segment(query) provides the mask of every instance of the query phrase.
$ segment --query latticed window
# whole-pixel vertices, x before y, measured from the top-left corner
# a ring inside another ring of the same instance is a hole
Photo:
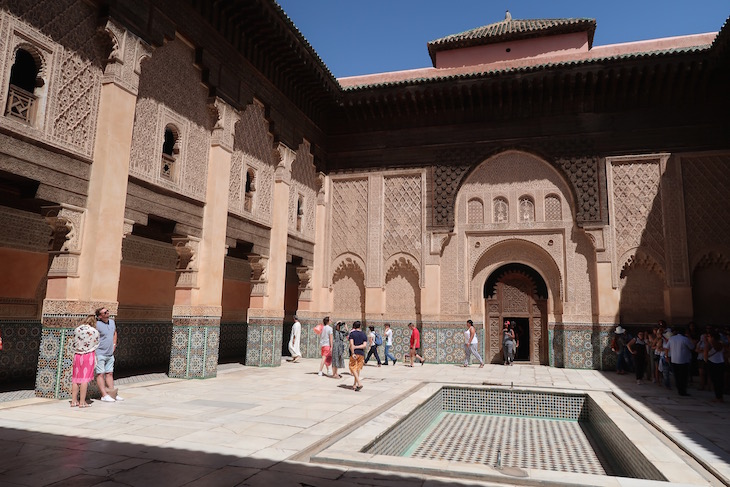
[[[508,215],[509,206],[506,200],[502,198],[498,198],[494,200],[493,207],[493,213],[494,211],[493,219],[494,223],[505,223],[509,221],[509,213]]]
[[[32,125],[35,117],[35,113],[37,106],[37,97],[34,93],[37,86],[42,86],[42,79],[38,79],[39,67],[34,58],[29,52],[23,49],[18,49],[16,53],[15,60],[11,70],[7,101],[5,112],[5,116],[13,118]]]
[[[249,168],[246,172],[245,186],[244,203],[244,211],[252,211],[253,205],[253,197],[255,192],[256,186],[256,180],[255,171]]]
[[[179,153],[179,131],[172,125],[167,125],[165,128],[162,151],[161,168],[161,176],[166,179],[174,180],[175,163]]]
[[[519,220],[522,222],[530,222],[535,221],[535,210],[533,200],[529,197],[525,196],[520,198],[519,203]]]
[[[554,195],[548,195],[545,199],[545,221],[562,221],[562,215],[561,202],[558,196]]]
[[[484,220],[484,211],[483,204],[481,200],[477,198],[469,199],[468,206],[468,218],[467,220],[469,224],[482,224]]]

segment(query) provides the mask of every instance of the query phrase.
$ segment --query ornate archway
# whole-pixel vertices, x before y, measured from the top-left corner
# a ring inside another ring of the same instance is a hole
[[[519,333],[519,345],[516,359],[530,363],[547,365],[549,359],[547,333],[547,301],[548,295],[546,283],[538,273],[530,267],[522,264],[513,263],[501,266],[490,275],[484,286],[485,307],[487,314],[486,347],[487,357],[493,363],[503,362],[502,347],[502,323],[507,320],[516,322]]]

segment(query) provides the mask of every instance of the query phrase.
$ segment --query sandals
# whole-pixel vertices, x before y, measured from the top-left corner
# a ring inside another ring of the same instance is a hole
[[[78,407],[78,403],[72,402],[70,403],[70,407]]]
[[[81,408],[86,408],[91,407],[91,404],[89,403],[82,403],[84,404],[79,404],[78,407]]]

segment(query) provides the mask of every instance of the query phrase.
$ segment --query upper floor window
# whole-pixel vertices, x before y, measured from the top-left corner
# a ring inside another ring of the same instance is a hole
[[[549,195],[545,197],[545,221],[562,221],[562,213],[561,202],[559,197],[555,195]]]
[[[161,176],[172,181],[174,178],[174,172],[175,162],[179,153],[179,131],[172,125],[167,125],[165,128],[162,151],[161,170]]]
[[[296,225],[296,230],[300,232],[302,231],[302,221],[304,213],[304,199],[302,195],[299,195],[297,202]]]
[[[506,200],[502,198],[496,198],[493,203],[493,219],[494,223],[506,223],[509,221],[508,210],[509,209],[508,204]]]
[[[246,171],[245,184],[244,206],[244,210],[248,211],[252,211],[253,202],[253,198],[256,188],[256,182],[255,171],[250,168]]]
[[[24,49],[18,49],[15,56],[15,61],[11,69],[7,103],[6,106],[5,115],[22,121],[28,124],[33,124],[37,107],[37,97],[34,92],[36,88],[43,85],[43,80],[38,75],[40,67],[38,63],[31,53]]]
[[[469,224],[484,224],[484,206],[481,200],[477,198],[473,198],[468,201],[467,214],[467,220]]]
[[[535,221],[535,208],[534,203],[531,198],[527,196],[524,196],[519,199],[519,220],[522,222],[531,222]]]

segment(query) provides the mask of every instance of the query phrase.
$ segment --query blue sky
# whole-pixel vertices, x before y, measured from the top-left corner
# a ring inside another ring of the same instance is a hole
[[[441,37],[503,20],[507,9],[514,19],[589,17],[597,20],[594,46],[665,37],[718,31],[730,15],[730,0],[609,0],[299,0],[276,0],[336,77],[341,77],[427,67],[432,66],[427,50],[427,42]]]

